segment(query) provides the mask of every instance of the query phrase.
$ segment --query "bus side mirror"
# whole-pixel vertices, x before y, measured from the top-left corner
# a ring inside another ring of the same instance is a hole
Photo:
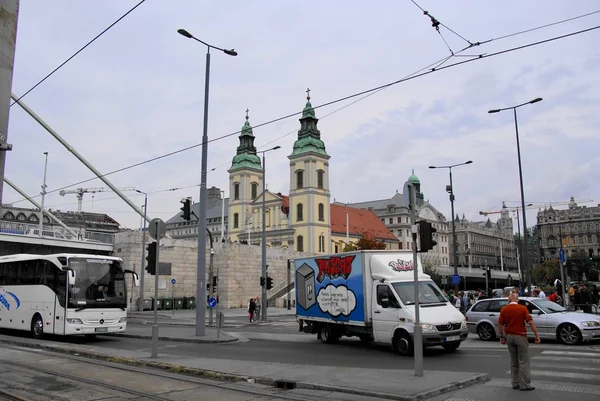
[[[132,270],[127,269],[123,271],[126,274],[131,274],[132,276],[134,286],[137,287],[139,286],[139,277],[137,273],[136,273]]]
[[[69,270],[67,271],[68,279],[68,283],[70,286],[74,286],[76,281],[76,272],[73,270]]]

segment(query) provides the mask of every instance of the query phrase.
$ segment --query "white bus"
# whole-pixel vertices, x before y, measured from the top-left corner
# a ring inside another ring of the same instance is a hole
[[[136,287],[138,283],[137,274],[130,270],[123,270],[121,258],[97,255],[61,253],[48,255],[18,254],[0,257],[0,328],[23,330],[31,331],[33,337],[39,338],[45,334],[64,335],[84,335],[91,336],[101,333],[114,333],[126,331],[127,315],[125,273],[131,273]]]

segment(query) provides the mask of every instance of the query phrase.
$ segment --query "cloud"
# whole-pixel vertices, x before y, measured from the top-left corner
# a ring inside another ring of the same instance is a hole
[[[356,307],[356,297],[353,291],[343,285],[337,286],[331,285],[321,288],[317,296],[317,302],[322,312],[327,313],[335,317],[340,315],[349,316]]]

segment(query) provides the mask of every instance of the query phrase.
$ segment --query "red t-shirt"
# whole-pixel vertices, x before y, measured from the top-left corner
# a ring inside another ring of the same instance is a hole
[[[503,325],[505,334],[510,335],[516,335],[527,336],[527,332],[525,322],[533,321],[526,307],[515,303],[511,303],[501,309],[499,318],[498,325]]]

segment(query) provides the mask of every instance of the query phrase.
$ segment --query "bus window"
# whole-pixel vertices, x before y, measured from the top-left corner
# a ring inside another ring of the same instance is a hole
[[[36,261],[24,261],[20,263],[17,281],[19,285],[31,285],[38,284],[34,282],[35,272],[35,267]]]
[[[17,283],[17,269],[15,263],[10,263],[5,266],[3,285],[16,285]]]

